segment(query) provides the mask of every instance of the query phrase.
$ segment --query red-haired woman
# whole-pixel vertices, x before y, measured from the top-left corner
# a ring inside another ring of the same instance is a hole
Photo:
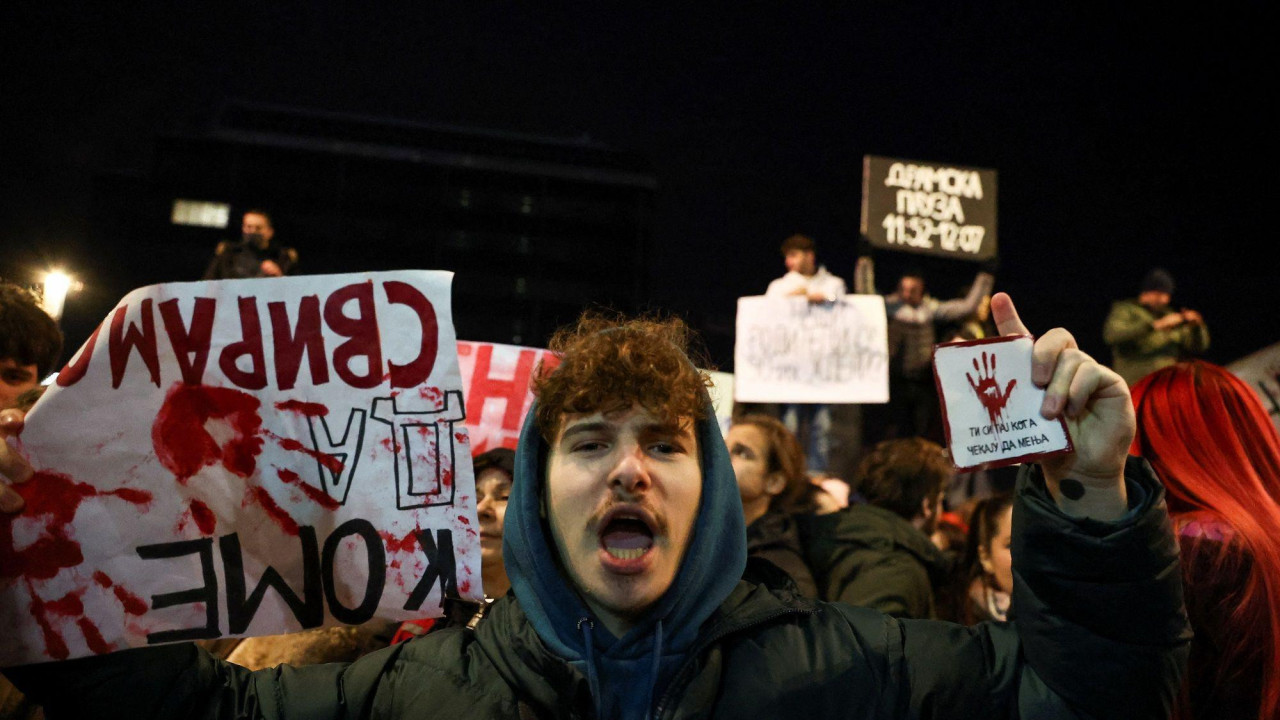
[[[1252,388],[1221,367],[1196,360],[1170,366],[1147,376],[1131,390],[1139,424],[1132,451],[1147,458],[1167,487],[1168,506],[1179,534],[1187,607],[1196,636],[1177,717],[1184,718],[1280,718],[1280,438]]]

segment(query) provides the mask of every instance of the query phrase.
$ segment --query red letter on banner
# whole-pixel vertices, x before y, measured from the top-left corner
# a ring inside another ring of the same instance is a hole
[[[225,346],[219,356],[219,367],[229,380],[239,387],[250,390],[259,390],[265,387],[267,382],[262,332],[255,297],[239,297],[238,304],[243,339]],[[250,370],[246,371],[240,369],[236,362],[238,358],[247,356],[250,361]]]
[[[329,382],[327,359],[321,327],[321,319],[318,296],[312,295],[302,297],[299,305],[297,326],[291,334],[286,304],[281,301],[267,303],[272,325],[274,350],[275,371],[279,390],[289,390],[295,386],[304,352],[307,356],[312,384],[319,385]]]
[[[126,317],[128,306],[121,306],[112,317],[109,334],[109,355],[113,388],[119,388],[132,350],[136,348],[149,372],[151,381],[159,388],[160,384],[159,364],[157,353],[154,318],[152,314],[152,299],[143,299],[140,308],[140,326],[132,324],[125,330]]]
[[[165,330],[168,335],[181,371],[184,383],[190,385],[200,385],[202,381],[209,354],[216,302],[213,298],[200,297],[195,299],[190,328],[184,326],[176,298],[162,302],[158,306]]]
[[[363,389],[374,388],[381,384],[382,355],[374,302],[372,281],[345,286],[332,293],[326,301],[324,311],[324,319],[329,328],[339,335],[350,338],[335,348],[333,355],[334,372],[351,387]],[[367,371],[363,374],[358,374],[351,369],[352,358],[362,356],[367,359]],[[357,314],[354,318],[343,314],[343,308],[351,299],[356,301]]]
[[[56,383],[61,387],[68,387],[80,381],[86,373],[102,324],[99,324],[89,337],[78,358],[68,362],[60,371],[56,378]]]
[[[529,388],[529,382],[538,352],[525,349],[520,351],[513,377],[509,380],[493,378],[489,376],[494,346],[485,344],[476,346],[476,356],[470,389],[467,399],[467,416],[478,419],[482,417],[482,411],[485,400],[491,397],[503,397],[507,399],[502,428],[509,430],[519,429]]]
[[[433,370],[438,346],[438,324],[436,314],[430,301],[416,288],[409,284],[399,281],[390,281],[383,284],[389,303],[406,305],[415,312],[419,319],[422,333],[419,354],[415,359],[404,365],[399,365],[388,361],[391,388],[405,388],[414,387],[425,382]]]

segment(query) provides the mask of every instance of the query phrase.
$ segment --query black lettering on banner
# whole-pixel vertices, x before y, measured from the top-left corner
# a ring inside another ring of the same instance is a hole
[[[405,610],[415,611],[419,610],[438,579],[441,586],[440,600],[442,607],[445,596],[457,596],[456,564],[451,531],[447,529],[437,530],[435,542],[427,530],[420,530],[415,534],[427,560],[427,567],[414,590],[410,595],[404,606]]]
[[[297,595],[274,567],[266,566],[261,579],[247,598],[241,545],[237,533],[224,535],[219,541],[225,576],[230,635],[245,633],[269,588],[275,588],[303,629],[318,627],[323,624],[323,609],[320,553],[315,528],[302,525],[299,533],[302,544],[303,598]]]
[[[175,558],[199,553],[204,583],[201,587],[183,591],[153,595],[151,599],[151,608],[157,610],[173,606],[200,602],[205,604],[206,626],[162,631],[147,634],[148,644],[215,638],[220,636],[218,606],[219,608],[218,586],[214,563],[212,538],[195,539],[137,547],[138,556],[145,560]]]
[[[452,426],[464,420],[465,410],[460,390],[445,391],[441,408],[423,411],[399,409],[396,396],[374,399],[370,414],[371,420],[391,426],[392,449],[395,454],[394,476],[397,490],[397,508],[402,510],[440,505],[452,504],[455,486],[452,479],[455,467],[455,439]],[[418,443],[425,443],[427,452],[417,452],[414,446]]]
[[[331,613],[335,619],[347,624],[357,624],[365,622],[372,618],[381,599],[386,575],[385,551],[381,539],[370,521],[363,519],[352,519],[342,524],[329,535],[324,544],[321,564],[325,597]],[[355,608],[345,607],[337,596],[334,574],[335,558],[340,542],[347,537],[357,535],[363,539],[368,558],[368,578],[362,602]]]

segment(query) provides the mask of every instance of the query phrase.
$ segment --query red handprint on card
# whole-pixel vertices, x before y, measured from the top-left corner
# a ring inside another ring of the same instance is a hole
[[[979,368],[977,357],[973,358],[973,364],[978,377],[977,382],[972,375],[966,374],[970,384],[982,405],[986,409],[993,424],[997,422],[1009,400],[1012,390],[1016,385],[1017,379],[1010,380],[1002,392],[996,377],[996,355],[982,352],[982,367]]]

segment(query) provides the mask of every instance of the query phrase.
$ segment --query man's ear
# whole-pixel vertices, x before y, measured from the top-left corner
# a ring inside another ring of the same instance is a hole
[[[992,561],[988,547],[981,545],[979,547],[979,561],[985,572],[989,574],[995,574],[992,565]]]
[[[778,471],[770,474],[765,478],[764,489],[765,494],[772,496],[776,496],[781,494],[786,490],[787,484],[787,480],[785,476],[782,472]]]
[[[931,502],[932,497],[927,497],[921,501],[921,510],[920,514],[921,518],[927,521],[933,518],[937,509],[935,504]]]

